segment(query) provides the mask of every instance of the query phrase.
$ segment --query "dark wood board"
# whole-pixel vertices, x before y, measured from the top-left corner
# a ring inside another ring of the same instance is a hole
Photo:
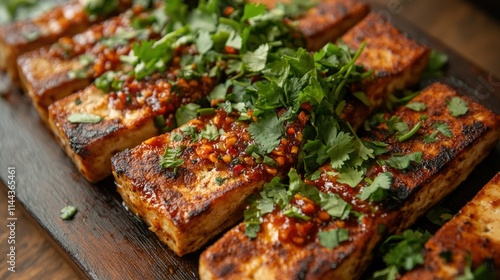
[[[16,191],[17,199],[43,228],[66,255],[85,276],[92,279],[197,279],[198,252],[181,258],[176,256],[151,233],[144,224],[126,210],[116,192],[112,178],[95,185],[89,183],[81,176],[37,115],[26,96],[15,91],[0,98],[0,177],[5,184],[7,180],[7,167],[16,166],[17,186]],[[451,57],[445,76],[437,80],[453,85],[462,93],[471,97],[500,114],[500,92],[494,81],[500,81],[452,52],[440,43],[392,14],[390,21],[399,28],[417,40],[435,49],[446,52]],[[444,205],[454,210],[459,210],[495,173],[500,171],[500,144],[460,187],[445,200]],[[65,205],[75,205],[79,210],[73,221],[62,221],[59,217],[59,212]],[[434,79],[421,82],[420,87],[430,84]],[[423,227],[432,227],[422,220],[419,225]]]

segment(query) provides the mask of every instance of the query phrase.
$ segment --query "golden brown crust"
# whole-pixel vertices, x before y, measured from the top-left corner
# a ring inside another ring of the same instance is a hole
[[[0,70],[7,71],[12,80],[17,83],[18,79],[16,60],[18,56],[24,53],[55,42],[59,38],[65,36],[70,36],[77,33],[82,32],[90,26],[93,22],[102,20],[104,17],[98,18],[94,21],[89,19],[88,15],[84,11],[81,1],[71,1],[54,8],[33,19],[20,21],[16,22],[0,27]],[[120,9],[125,9],[131,6],[130,0],[124,0],[120,2]],[[35,39],[30,39],[33,35]]]
[[[243,224],[231,230],[200,256],[200,275],[202,279],[276,279],[294,279],[298,278],[315,279],[350,279],[358,277],[369,262],[371,252],[381,237],[377,229],[379,224],[386,225],[388,233],[398,233],[414,222],[416,218],[454,189],[487,154],[500,138],[500,118],[469,98],[461,97],[467,102],[469,109],[465,115],[458,117],[451,116],[447,108],[446,101],[453,97],[457,97],[456,91],[449,87],[441,84],[435,84],[425,90],[413,102],[424,102],[428,109],[424,112],[416,112],[405,107],[401,107],[393,114],[408,122],[411,127],[421,115],[426,114],[428,118],[417,133],[410,140],[399,142],[387,132],[387,126],[383,124],[376,128],[364,139],[388,142],[389,155],[423,151],[422,161],[404,172],[376,163],[368,170],[367,176],[373,179],[379,172],[392,171],[395,179],[389,194],[397,199],[389,199],[371,206],[357,197],[367,183],[362,183],[355,188],[337,182],[336,176],[327,171],[334,171],[329,165],[322,167],[323,172],[320,179],[311,182],[321,190],[337,194],[350,204],[357,211],[366,215],[363,221],[353,226],[344,225],[349,231],[349,240],[332,250],[322,248],[317,238],[304,246],[300,246],[284,242],[274,236],[281,236],[282,227],[265,221],[277,220],[276,213],[266,214],[262,229],[254,240],[245,236]],[[434,131],[431,127],[437,122],[448,123],[454,135],[452,139],[440,134],[434,143],[425,143],[423,136]],[[322,253],[313,253],[320,248]],[[346,252],[346,246],[353,249]],[[344,222],[336,219],[332,222]],[[388,155],[379,158],[385,159]]]
[[[252,144],[248,130],[248,123],[236,121],[237,115],[228,115],[223,111],[218,111],[213,115],[204,115],[168,133],[148,140],[137,147],[118,154],[112,159],[113,172],[118,186],[118,190],[131,210],[145,220],[152,230],[179,256],[197,250],[212,238],[239,220],[245,205],[245,199],[253,193],[261,189],[264,183],[271,180],[275,176],[282,176],[296,163],[302,130],[307,120],[304,114],[294,122],[287,125],[288,134],[269,156],[276,162],[275,166],[258,161],[244,151]],[[182,146],[182,165],[176,168],[161,168],[160,160],[167,147],[171,149]],[[225,132],[213,140],[203,138],[194,140],[183,131],[188,128],[193,128],[199,133],[209,126],[215,126],[218,132],[221,128]],[[171,138],[176,134],[182,135],[182,140],[174,142]]]
[[[47,121],[47,109],[50,104],[89,85],[95,79],[107,71],[120,70],[127,68],[118,60],[121,55],[128,55],[135,38],[124,44],[108,45],[102,39],[111,38],[120,32],[134,32],[131,23],[131,18],[137,16],[146,16],[148,13],[141,13],[141,9],[135,9],[94,25],[85,31],[74,36],[60,38],[57,43],[20,55],[17,61],[22,87],[28,94],[43,120]],[[79,56],[86,55],[90,60],[86,66],[81,64]],[[80,76],[70,77],[70,72],[81,71]],[[148,34],[148,38],[154,38],[156,34],[152,32]]]
[[[136,213],[140,213],[140,216],[147,220],[152,220],[148,217],[155,216],[162,217],[165,215],[161,213],[151,213],[150,208],[147,204],[141,197],[140,193],[144,191],[145,186],[143,185],[137,187],[139,191],[131,191],[127,186],[136,183],[127,178],[135,179],[140,174],[144,174],[148,172],[156,172],[151,168],[144,169],[144,164],[140,164],[138,165],[130,165],[130,172],[137,172],[137,174],[131,177],[127,176],[120,176],[120,174],[115,174],[120,185],[125,186],[119,189],[125,201],[130,201],[136,205],[130,207]],[[391,79],[403,79],[405,82],[407,78],[400,75],[401,71],[399,69],[401,62],[397,60],[391,60],[391,58],[386,58],[394,64],[394,68],[398,68],[394,75],[389,76],[389,78],[383,78],[383,81],[379,82],[377,77],[367,82],[366,87],[370,90],[366,91],[367,96],[378,95],[388,96],[393,90]],[[172,237],[169,237],[170,239],[165,238],[166,234],[162,232],[163,227],[171,227],[169,223],[165,222],[163,226],[156,227],[152,230],[158,233],[161,239],[171,246],[179,255],[179,252],[185,253],[179,249],[182,244],[178,244],[180,239],[195,238],[199,238],[204,240],[205,243],[208,238],[204,236],[196,237],[197,233],[191,232],[191,236],[187,236],[173,237],[177,239],[176,244],[171,241]],[[253,190],[261,188],[264,182],[260,180],[256,186],[245,184],[238,187],[246,195],[250,194]],[[366,67],[370,69],[377,69],[378,60],[367,60],[364,61],[367,63]],[[241,216],[241,212],[237,213],[232,211],[227,210],[232,221],[237,221]],[[349,119],[353,126],[358,127],[363,123],[364,119],[361,118],[357,119]],[[221,206],[228,201],[225,196],[219,199]],[[167,181],[163,182],[163,184],[175,187],[175,182]],[[364,52],[371,53],[371,43],[366,48]],[[126,156],[122,156],[119,161],[115,161],[114,164],[124,161]],[[208,191],[206,195],[217,195],[219,194]],[[135,154],[134,159],[128,159],[130,160],[138,160],[139,156]],[[197,203],[196,201],[191,201],[188,205],[193,205]],[[188,184],[193,189],[195,182]],[[207,220],[206,216],[200,219],[200,221]],[[226,226],[230,226],[230,222],[225,222]],[[166,220],[171,220],[171,217],[166,216]],[[135,171],[131,171],[135,169],[141,170],[141,172]],[[156,182],[157,178],[153,178],[152,182]],[[379,44],[376,49],[377,50],[381,48]],[[412,65],[408,65],[408,69],[414,66]],[[242,202],[244,197],[238,200]],[[360,110],[365,110],[364,108],[360,108]],[[153,224],[151,221],[147,224]],[[157,156],[161,155],[160,151]],[[172,206],[166,205],[167,208]],[[386,41],[387,45],[390,42]],[[215,236],[211,234],[208,236]],[[125,169],[124,167],[119,170]],[[359,115],[363,115],[361,112]],[[147,182],[143,182],[144,185]]]
[[[497,274],[495,279],[500,279],[500,274],[498,274],[500,266],[500,174],[499,172],[466,206],[463,207],[455,217],[444,225],[425,245],[425,257],[423,266],[417,268],[402,276],[401,279],[454,279],[463,274],[467,265],[467,258],[470,257],[472,262],[471,267],[472,271],[484,264],[492,266]],[[450,259],[446,260],[443,256],[445,254],[449,255]]]
[[[419,80],[428,60],[430,49],[409,38],[377,14],[371,13],[364,19],[341,38],[343,42],[353,49],[357,50],[364,41],[366,44],[366,49],[357,60],[357,64],[363,65],[368,70],[373,70],[374,81],[368,81],[364,83],[361,90],[367,93],[371,106],[367,106],[357,99],[353,97],[348,103],[342,114],[342,118],[351,123],[356,129],[360,123],[354,124],[352,120],[361,120],[365,119],[385,102],[389,94],[397,90],[405,89],[409,86],[413,85]]]
[[[176,87],[171,86],[173,75],[162,76],[156,74],[142,81],[136,81],[131,78],[125,81],[120,91],[107,93],[100,90],[94,85],[60,100],[49,106],[49,125],[66,152],[73,160],[81,173],[91,182],[95,182],[105,178],[111,174],[111,158],[115,153],[137,145],[143,141],[160,133],[162,128],[155,127],[154,120],[156,116],[164,116],[167,122],[171,122],[176,109],[182,105],[199,100],[211,92],[215,84],[215,80],[205,77],[188,82],[183,78],[176,80]],[[74,113],[82,113],[95,115],[101,117],[102,121],[96,124],[71,123],[67,117]],[[172,74],[178,68],[178,64],[170,68]]]
[[[366,4],[359,1],[351,0],[324,0],[315,2],[318,3],[298,18],[298,28],[305,36],[307,43],[307,50],[314,51],[321,49],[327,42],[333,42],[368,14],[370,7]],[[281,2],[286,3],[291,1],[269,0],[252,0],[249,2],[262,3],[271,9]]]

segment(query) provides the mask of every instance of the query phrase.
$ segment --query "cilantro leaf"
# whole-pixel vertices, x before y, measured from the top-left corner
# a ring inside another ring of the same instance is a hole
[[[370,100],[369,99],[367,95],[363,92],[357,91],[359,92],[355,92],[352,94],[364,104],[367,106],[371,106]]]
[[[207,52],[212,48],[213,44],[213,42],[210,35],[207,31],[203,31],[201,32],[200,32],[195,42],[197,47],[198,52],[201,54],[203,54]]]
[[[387,197],[388,193],[387,191],[390,189],[393,179],[393,174],[389,172],[386,172],[378,174],[370,185],[363,188],[361,192],[358,196],[361,200],[366,200],[370,197],[370,201],[374,201],[377,202],[381,201]]]
[[[424,260],[422,252],[424,244],[432,236],[428,231],[422,232],[410,230],[406,230],[400,235],[395,235],[391,236],[381,245],[380,250],[383,254],[383,259],[386,264],[395,266],[400,271],[406,270],[407,271],[412,269],[419,264],[423,264]]]
[[[244,9],[243,16],[240,21],[243,22],[254,17],[265,14],[266,12],[266,8],[263,4],[259,4],[249,3],[245,5]]]
[[[186,126],[182,126],[178,129],[185,135],[190,137],[192,141],[194,141],[198,140],[198,135],[199,137],[197,130],[195,126],[191,125],[184,125]]]
[[[415,134],[417,133],[417,132],[420,128],[422,124],[422,121],[419,121],[412,129],[407,132],[403,134],[402,134],[397,138],[399,142],[401,142],[405,141],[409,139]]]
[[[72,206],[65,206],[60,212],[60,218],[63,220],[69,220],[73,219],[73,218],[77,212],[78,211],[76,207]]]
[[[216,126],[210,124],[205,127],[206,128],[201,130],[200,135],[201,137],[206,139],[210,141],[212,141],[216,140],[219,136],[219,131],[218,131]]]
[[[395,155],[385,160],[383,160],[380,162],[386,164],[389,166],[398,169],[402,170],[407,169],[410,165],[411,162],[420,163],[422,156],[422,152],[420,152],[422,151],[416,152],[405,155]]]
[[[320,242],[321,245],[327,248],[332,249],[338,246],[341,242],[346,241],[349,239],[348,230],[346,229],[340,228],[338,229],[334,229],[332,230],[319,232],[318,235]]]
[[[174,172],[175,172],[177,167],[181,166],[184,162],[184,159],[180,158],[183,152],[180,146],[174,147],[176,148],[171,148],[167,146],[163,155],[159,162],[160,166],[163,168],[174,168]]]
[[[180,126],[190,121],[191,120],[196,118],[198,114],[197,111],[201,106],[197,104],[191,103],[188,104],[183,106],[182,106],[176,111],[175,116],[177,125]]]
[[[257,123],[251,123],[248,129],[251,136],[255,141],[258,146],[260,151],[264,154],[270,153],[273,149],[277,147],[283,134],[282,129],[283,126],[281,122],[277,117],[275,113],[271,111],[263,114],[259,119]]]
[[[264,44],[260,46],[254,51],[249,51],[244,54],[242,58],[242,60],[244,64],[250,71],[257,72],[262,70],[265,68],[268,54],[269,50],[269,46],[268,44]]]
[[[462,98],[458,97],[454,97],[449,101],[447,102],[448,106],[447,107],[450,112],[452,116],[456,117],[464,115],[468,112],[468,106],[467,104]]]
[[[353,188],[354,188],[363,180],[365,172],[361,170],[358,170],[353,168],[349,168],[339,173],[337,180],[339,183],[346,184]]]
[[[448,56],[435,50],[432,50],[430,56],[429,61],[425,69],[423,74],[423,78],[428,78],[439,77],[443,75],[443,69],[446,65],[448,61]]]
[[[320,205],[328,214],[334,218],[345,219],[349,216],[351,207],[348,203],[343,200],[339,195],[335,194],[324,193],[320,192]]]
[[[418,102],[407,103],[406,107],[414,111],[420,112],[421,111],[425,110],[427,107],[425,103],[419,102]]]
[[[376,271],[373,273],[372,278],[374,280],[395,280],[397,279],[398,271],[397,267],[393,265],[390,265],[384,269]]]
[[[447,221],[454,217],[451,213],[451,210],[443,207],[437,207],[433,208],[426,213],[426,218],[434,224],[440,226],[441,226]]]
[[[349,154],[354,151],[354,147],[352,139],[353,139],[351,135],[342,131],[337,131],[336,129],[332,129],[329,135],[327,140],[329,145],[327,152],[330,158],[330,163],[333,168],[338,169],[344,165],[345,161],[349,159]]]
[[[83,3],[84,10],[87,14],[96,16],[109,14],[117,10],[118,6],[118,0],[84,0]]]
[[[283,210],[283,213],[285,216],[301,220],[307,221],[311,219],[312,218],[308,216],[303,213],[302,213],[301,209],[295,206],[290,206],[292,207],[288,207]]]
[[[432,143],[436,142],[436,137],[438,133],[438,131],[436,131],[434,132],[429,135],[425,135],[424,138],[425,143]]]
[[[448,124],[440,122],[436,122],[432,127],[436,129],[437,131],[441,133],[445,136],[449,138],[453,137],[453,133],[452,133],[450,128]]]

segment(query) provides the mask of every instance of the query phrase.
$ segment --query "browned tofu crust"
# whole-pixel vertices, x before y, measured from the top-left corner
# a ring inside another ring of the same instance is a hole
[[[176,109],[183,105],[195,102],[208,95],[213,89],[216,83],[215,79],[204,77],[188,81],[183,78],[177,78],[174,73],[179,67],[179,60],[176,61],[164,75],[157,74],[140,81],[134,80],[132,76],[125,80],[121,90],[108,93],[103,92],[93,85],[85,89],[56,102],[49,107],[49,125],[58,140],[83,175],[92,183],[103,179],[111,174],[111,158],[115,153],[137,145],[143,141],[160,133],[163,128],[155,126],[155,118],[161,116],[165,119],[167,126],[173,126],[173,115]],[[103,119],[98,123],[72,123],[67,119],[73,113],[84,113],[98,116]],[[184,51],[190,51],[191,47],[177,49],[177,57]]]
[[[115,155],[112,160],[113,171],[119,192],[129,209],[144,220],[153,232],[177,254],[181,256],[199,249],[212,238],[237,222],[242,216],[246,198],[263,187],[264,183],[269,181],[275,176],[284,176],[297,161],[299,148],[302,138],[302,130],[308,119],[307,115],[302,112],[297,120],[286,125],[287,135],[271,153],[270,157],[275,164],[264,161],[259,161],[246,153],[247,148],[254,143],[248,132],[248,122],[237,121],[239,115],[229,114],[219,109],[215,114],[203,115],[176,129],[172,132],[147,140],[139,146]],[[184,161],[178,168],[163,168],[159,165],[166,148],[170,149],[181,148],[182,152],[180,158]],[[194,129],[196,135],[211,126],[221,133],[213,139],[201,138],[193,139],[186,131]],[[180,141],[174,141],[176,134],[181,136]]]
[[[146,176],[154,176],[150,182],[161,186],[161,193],[178,192],[179,186],[174,182],[155,174],[161,171],[150,167],[144,168],[145,164],[134,165],[128,164],[129,169],[141,168],[137,170],[131,170],[124,174],[114,172],[119,186],[119,191],[126,202],[132,210],[144,219],[159,236],[165,242],[177,253],[181,255],[198,249],[208,240],[221,231],[213,231],[213,233],[192,231],[188,234],[172,226],[172,217],[156,210],[158,207],[151,208],[141,193],[147,191],[144,185],[129,187],[139,180],[145,183],[145,173],[152,173]],[[399,79],[399,83],[406,84],[407,76],[402,74],[407,72],[409,68],[415,67],[416,64],[408,64],[404,70],[396,67],[389,79],[384,78],[380,83],[378,77],[371,79],[359,86],[361,90],[366,88],[366,95],[370,97],[374,94],[378,96],[382,95],[386,96],[395,90],[391,79]],[[199,212],[197,218],[197,222],[215,224],[214,228],[226,228],[232,225],[225,218],[221,218],[211,209],[226,209],[228,201],[228,194],[215,193],[207,187],[206,197],[218,197],[209,208]],[[259,180],[251,184],[246,183],[234,188],[234,193],[238,193],[238,207],[231,206],[231,212],[227,208],[225,213],[230,216],[233,223],[241,218],[241,211],[236,213],[233,209],[240,209],[245,198],[254,191],[261,189],[266,180]],[[143,148],[137,148],[139,154],[135,154],[137,149],[133,149],[134,153],[122,153],[114,159],[113,165],[116,171],[117,165],[121,167],[123,161],[131,162],[140,161]],[[365,59],[367,69],[373,69],[376,74],[378,70],[376,63],[379,61],[372,59]],[[355,127],[359,127],[365,119],[361,118],[345,119]],[[189,201],[192,197],[188,196],[183,203],[187,205],[193,205],[200,203],[195,200]],[[191,188],[197,188],[197,181],[188,181],[184,183]],[[402,63],[388,56],[387,60],[398,66]],[[373,53],[369,42],[364,51],[369,54]],[[216,171],[202,172],[206,176],[213,177]],[[182,223],[191,225],[191,219],[183,218]],[[160,224],[151,222],[152,217],[161,220]],[[157,158],[163,154],[163,150],[155,151]],[[162,206],[167,209],[172,207],[168,201]],[[162,177],[162,184],[156,183],[157,177]],[[374,52],[378,53],[380,45],[376,45]],[[405,38],[406,42],[402,40],[398,43],[406,44],[409,40]],[[192,244],[184,240],[197,240]],[[394,29],[389,25],[383,24],[390,30]],[[359,113],[360,117],[368,114]],[[125,168],[118,168],[123,173]],[[368,34],[365,38],[370,41]],[[422,46],[422,53],[426,50]],[[359,110],[366,110],[362,106]],[[391,43],[386,40],[386,44]]]
[[[462,208],[456,216],[442,227],[425,245],[425,258],[423,266],[417,268],[404,275],[399,279],[455,279],[459,276],[464,275],[467,265],[473,271],[483,264],[496,271],[496,279],[500,279],[500,172],[466,205]],[[451,258],[447,261],[442,255],[447,255]],[[471,264],[467,264],[470,257]]]
[[[104,19],[104,17],[94,19],[90,19],[80,1],[69,1],[69,2],[56,7],[33,19],[20,21],[0,27],[0,71],[6,71],[14,82],[18,82],[18,75],[16,61],[17,57],[24,53],[54,42],[59,38],[65,36],[70,36],[82,32],[90,26],[94,22]],[[131,6],[131,1],[127,0],[120,0],[120,9],[125,9]]]
[[[133,35],[135,31],[130,22],[135,18],[148,16],[148,12],[142,12],[142,8],[136,8],[125,13],[94,25],[85,31],[72,37],[64,37],[59,39],[57,43],[21,55],[17,61],[21,83],[24,90],[28,94],[43,120],[47,121],[47,109],[50,104],[89,85],[93,80],[108,71],[127,69],[120,61],[120,56],[129,54],[132,44],[136,41],[136,37],[128,39],[123,43],[107,43],[106,39],[110,40],[115,37],[126,32]],[[149,28],[144,40],[155,38],[159,36]],[[87,65],[82,65],[80,57],[87,56]],[[81,74],[71,77],[69,73],[80,70]]]
[[[366,44],[366,51],[361,54],[357,61],[358,64],[363,65],[369,70],[373,71],[375,81],[365,82],[363,89],[366,93],[371,93],[368,96],[371,106],[366,105],[358,99],[352,98],[348,103],[342,114],[342,119],[349,120],[365,119],[378,108],[387,100],[388,96],[387,92],[404,89],[416,83],[420,79],[421,75],[427,64],[430,52],[430,49],[409,38],[404,34],[385,20],[379,15],[375,13],[370,13],[367,17],[339,39],[353,49],[358,49],[364,41]],[[354,124],[353,127],[358,128]]]
[[[316,2],[317,4],[310,9],[298,19],[298,29],[305,35],[307,42],[307,49],[313,51],[321,49],[326,43],[335,41],[343,34],[366,16],[369,12],[370,8],[367,4],[354,0],[325,0]],[[271,9],[281,2],[286,3],[291,1],[267,0],[253,0],[250,2],[262,3]]]
[[[447,107],[447,101],[458,96],[455,90],[443,84],[434,84],[422,92],[413,102],[422,102],[428,107],[425,111],[417,112],[403,106],[396,110],[394,114],[404,120],[411,127],[421,120],[422,114],[427,116],[421,127],[410,140],[400,142],[389,132],[386,124],[381,124],[367,135],[364,139],[387,142],[389,152],[377,158],[379,161],[393,155],[404,155],[419,151],[423,153],[421,161],[403,172],[385,164],[374,163],[367,171],[366,176],[373,180],[379,173],[389,171],[394,174],[394,180],[389,191],[391,199],[372,204],[357,197],[368,184],[362,181],[355,189],[338,181],[334,170],[328,165],[324,166],[319,179],[308,182],[323,192],[333,193],[338,195],[351,205],[352,209],[363,215],[361,219],[313,219],[305,221],[287,217],[275,211],[264,216],[261,230],[255,239],[248,238],[245,234],[245,226],[242,224],[232,229],[201,255],[199,272],[202,279],[354,279],[360,277],[370,260],[373,249],[381,239],[380,224],[391,234],[400,232],[410,225],[422,214],[454,189],[490,151],[500,138],[500,118],[469,98],[461,97],[469,106],[466,115],[455,117],[451,115]],[[349,239],[333,249],[324,248],[321,244],[317,232],[334,228],[348,229]],[[423,137],[435,131],[434,125],[439,122],[449,125],[453,137],[438,135],[434,143],[426,143]],[[298,235],[302,239],[295,239]]]

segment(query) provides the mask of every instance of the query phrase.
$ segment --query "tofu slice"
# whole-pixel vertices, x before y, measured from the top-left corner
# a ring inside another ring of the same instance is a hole
[[[391,92],[404,89],[418,82],[427,64],[430,51],[428,48],[409,38],[404,34],[385,20],[379,15],[375,13],[371,13],[353,28],[339,39],[353,49],[358,49],[362,42],[366,42],[366,49],[370,50],[363,52],[356,62],[362,65],[365,65],[368,70],[373,70],[375,78],[377,82],[370,82],[369,85],[365,85],[363,91],[371,93],[367,96],[370,102],[371,106],[366,105],[358,99],[353,97],[349,100],[341,116],[344,120],[359,119],[365,119],[369,116],[378,108],[385,103],[388,97],[387,92]],[[356,129],[359,127],[352,125]]]
[[[427,108],[424,112],[417,112],[405,107],[398,108],[394,114],[408,123],[411,127],[420,121],[420,116],[425,114],[428,118],[422,122],[422,126],[410,140],[400,142],[391,136],[385,124],[380,125],[368,134],[364,139],[387,142],[389,153],[379,156],[376,160],[386,160],[389,156],[397,154],[408,154],[419,151],[423,153],[421,162],[402,172],[385,164],[374,163],[368,170],[366,176],[373,180],[377,173],[391,171],[394,175],[389,194],[397,199],[389,199],[370,205],[356,197],[367,184],[363,183],[354,188],[339,182],[330,165],[323,166],[320,179],[309,182],[321,191],[336,194],[351,205],[353,210],[363,214],[361,219],[340,220],[336,219],[324,220],[312,219],[306,222],[290,218],[282,225],[281,219],[284,215],[275,211],[264,216],[261,229],[256,238],[251,239],[246,236],[244,223],[232,229],[201,254],[199,271],[201,279],[353,279],[360,277],[372,257],[372,252],[383,236],[380,228],[386,228],[389,234],[399,233],[409,226],[422,214],[457,187],[480,161],[484,159],[500,138],[500,118],[480,105],[465,97],[460,97],[468,104],[468,111],[464,116],[453,117],[448,110],[446,102],[458,96],[456,91],[450,87],[442,84],[433,84],[413,100],[426,104]],[[349,239],[333,249],[323,247],[316,232],[342,227],[348,230]],[[438,135],[435,143],[426,143],[423,138],[437,130],[433,127],[437,122],[447,124],[454,136]],[[311,220],[313,231],[306,232],[304,243],[298,243],[288,235],[298,235],[298,229],[305,228]]]
[[[169,126],[173,125],[173,115],[176,109],[182,105],[195,102],[209,94],[214,88],[216,81],[205,76],[198,80],[194,79],[188,82],[183,78],[175,78],[174,72],[180,65],[173,65],[163,77],[157,74],[147,79],[141,81],[127,80],[118,92],[105,93],[92,84],[85,89],[56,102],[49,107],[49,126],[62,146],[85,178],[93,183],[103,179],[111,174],[111,158],[114,154],[127,148],[136,146],[146,139],[160,134],[163,128],[155,124],[155,118],[163,116]],[[83,113],[101,117],[102,121],[98,123],[72,123],[67,118],[76,113]]]
[[[321,49],[326,43],[335,41],[348,30],[360,21],[368,14],[370,9],[368,5],[359,1],[351,0],[321,0],[318,4],[307,11],[302,17],[298,19],[298,28],[305,36],[307,40],[307,50],[314,51]],[[279,2],[287,3],[291,1],[267,0],[253,0],[250,2],[255,2],[264,4],[270,8],[274,8]]]
[[[169,133],[148,140],[135,148],[126,150],[113,157],[113,173],[115,177],[118,191],[131,211],[142,218],[149,225],[151,230],[179,256],[198,250],[212,238],[241,219],[246,198],[258,190],[275,176],[283,176],[296,163],[300,144],[302,130],[308,119],[304,114],[295,122],[287,124],[287,130],[292,128],[297,132],[288,134],[270,156],[277,166],[258,161],[244,151],[254,142],[249,138],[248,123],[237,121],[238,115],[228,115],[222,110],[213,115],[203,116]],[[160,160],[167,148],[183,147],[181,158],[185,161],[175,172],[170,168],[164,169],[160,167]],[[194,127],[198,133],[210,126],[215,126],[217,130],[223,129],[224,133],[213,140],[202,138],[193,141],[184,131],[190,127]],[[176,142],[172,139],[175,134],[183,135],[181,141]]]
[[[123,37],[120,43],[107,43],[111,39],[116,38],[121,34],[133,34],[137,31],[130,25],[133,18],[149,15],[139,9],[135,9],[94,25],[85,31],[72,37],[62,37],[57,43],[20,55],[17,61],[21,83],[24,90],[30,97],[42,120],[47,123],[47,109],[49,105],[58,100],[88,86],[93,80],[109,70],[123,70],[127,67],[119,61],[120,55],[128,55],[134,42],[138,40],[137,36]],[[146,40],[159,36],[151,30],[140,38]],[[82,76],[70,77],[71,71],[82,71]],[[86,57],[86,61],[82,61],[81,57]]]
[[[170,141],[171,134],[166,134],[147,141],[135,148],[118,154],[113,159],[113,172],[118,186],[118,190],[130,210],[142,218],[159,237],[166,244],[180,256],[199,249],[209,240],[241,219],[245,199],[252,193],[261,189],[264,183],[270,181],[268,177],[257,180],[248,181],[238,177],[225,183],[223,190],[215,183],[213,178],[223,178],[225,173],[207,166],[203,161],[190,173],[189,179],[178,179],[164,176],[165,171],[158,167],[160,159]],[[384,77],[382,81],[376,77],[363,84],[361,90],[367,87],[366,94],[371,97],[373,91],[377,93],[384,92],[387,96],[394,88],[390,86],[392,81]],[[403,73],[407,70],[395,66],[403,65],[410,68],[418,64],[406,64],[394,58],[391,78],[404,79]],[[366,68],[373,69],[376,74],[378,70],[377,60],[366,59]],[[364,52],[370,54],[372,50],[371,38],[368,33],[364,38],[368,41]],[[359,127],[365,120],[364,119],[347,119],[354,127]],[[297,159],[295,153],[285,153],[294,156],[290,161],[292,166]],[[380,44],[375,44],[375,52],[384,47]],[[285,174],[289,171],[280,169],[277,174]],[[388,31],[394,30],[392,26],[384,24]],[[232,165],[226,163],[222,170],[226,170]],[[158,142],[162,143],[161,148],[156,148]],[[195,190],[193,195],[186,190]],[[155,195],[150,194],[154,188]],[[426,48],[421,47],[424,54]],[[384,41],[388,44],[394,44],[388,41]],[[245,141],[239,137],[238,141]],[[401,39],[402,44],[407,43]],[[392,56],[387,58],[390,61]]]
[[[499,273],[500,269],[500,173],[498,173],[490,182],[486,184],[478,194],[465,206],[464,206],[454,218],[446,223],[425,245],[425,257],[423,266],[418,267],[411,271],[403,275],[400,279],[410,280],[411,279],[455,279],[459,276],[464,275],[468,260],[466,258],[471,257],[471,270],[473,271],[483,264],[494,268],[496,272],[496,279],[500,277]],[[441,257],[444,254],[449,254],[450,260],[448,261]]]
[[[0,71],[6,71],[13,82],[18,83],[18,71],[16,63],[17,57],[24,53],[52,43],[61,37],[68,36],[82,32],[90,26],[94,22],[104,19],[104,17],[94,19],[90,19],[85,11],[81,1],[69,1],[69,2],[56,7],[33,19],[25,20],[12,23],[4,26],[0,26]],[[125,9],[131,6],[131,1],[127,0],[120,0],[120,9]]]

